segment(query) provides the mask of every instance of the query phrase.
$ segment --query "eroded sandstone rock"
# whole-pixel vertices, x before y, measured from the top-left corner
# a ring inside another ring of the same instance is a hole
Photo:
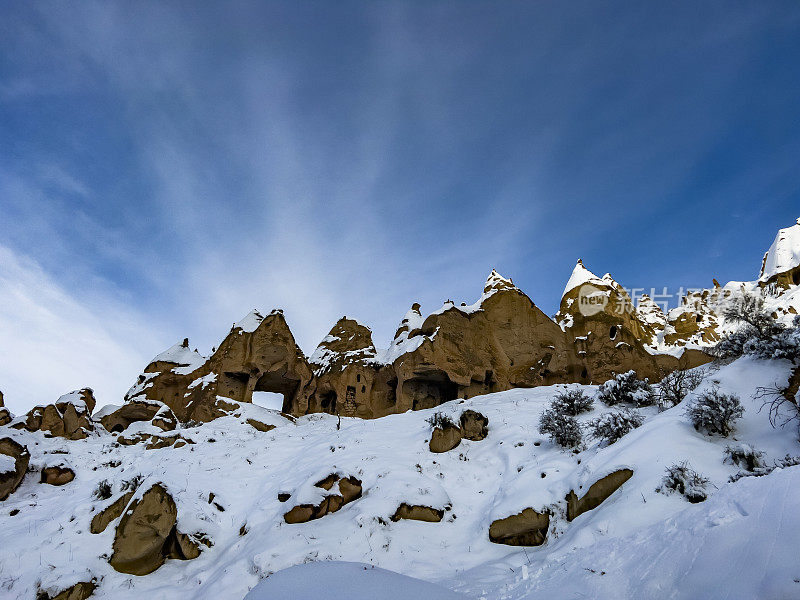
[[[540,513],[531,508],[526,508],[521,513],[491,522],[489,533],[490,541],[501,544],[517,546],[538,546],[545,542],[549,526],[550,518],[548,513]]]
[[[430,451],[436,453],[442,453],[451,450],[460,444],[462,437],[462,432],[460,428],[453,424],[443,424],[445,425],[435,427],[432,431],[429,446]]]
[[[75,479],[75,473],[69,466],[61,464],[43,468],[40,477],[40,482],[43,483],[55,486],[65,485]]]
[[[165,406],[158,402],[143,400],[136,400],[127,402],[115,411],[101,418],[101,423],[106,430],[113,433],[122,432],[135,422],[150,421],[154,419],[162,410]],[[165,424],[169,419],[169,415],[161,413]]]
[[[159,484],[155,484],[143,494],[141,498],[130,503],[118,524],[113,545],[113,553],[109,562],[114,569],[120,572],[138,575],[145,575],[154,571],[162,565],[167,558],[190,559],[199,555],[199,548],[189,537],[179,533],[176,528],[177,516],[177,509],[174,501],[165,488]]]
[[[395,522],[402,519],[406,519],[430,522],[440,522],[444,514],[443,510],[421,505],[410,505],[406,503],[402,503],[390,519]]]
[[[4,500],[19,487],[27,470],[30,459],[30,455],[26,447],[22,445],[10,438],[4,438],[0,440],[0,454],[10,457],[14,461],[13,466],[9,464],[4,470],[0,471],[0,501]]]
[[[8,410],[4,405],[4,400],[2,391],[0,391],[0,426],[6,425],[12,421],[12,417],[10,412]]]
[[[262,422],[258,420],[252,418],[248,418],[246,421],[247,423],[259,431],[264,432],[268,432],[277,427],[274,425],[269,425]]]
[[[75,440],[84,439],[93,428],[90,416],[96,403],[91,388],[86,388],[63,395],[53,404],[35,407],[28,412],[24,419],[11,426],[20,429],[25,429],[32,432],[39,431],[46,431],[52,436]]]
[[[92,519],[90,526],[90,533],[95,534],[102,533],[110,523],[120,517],[133,496],[135,492],[129,491],[118,498],[107,507],[96,514]]]
[[[618,489],[629,479],[633,476],[633,471],[629,469],[621,469],[610,474],[604,477],[592,484],[584,495],[579,498],[573,489],[570,491],[566,498],[567,502],[567,521],[571,521],[581,514],[595,508],[614,493]]]
[[[96,584],[93,580],[88,582],[80,582],[60,592],[56,595],[48,598],[51,600],[85,600],[91,596],[96,588]]]
[[[460,425],[463,438],[473,441],[480,441],[486,438],[488,434],[488,418],[480,413],[473,410],[465,410],[460,417]]]
[[[285,523],[292,524],[301,523],[317,519],[337,511],[347,504],[361,497],[362,491],[362,482],[353,476],[342,478],[337,474],[333,473],[315,484],[315,486],[330,492],[338,483],[338,493],[334,492],[325,496],[318,505],[306,504],[297,505],[284,514]]]

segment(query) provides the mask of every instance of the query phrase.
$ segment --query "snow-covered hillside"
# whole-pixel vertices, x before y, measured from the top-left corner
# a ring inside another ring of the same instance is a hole
[[[2,426],[0,432],[29,448],[31,465],[20,487],[1,504],[3,524],[0,530],[0,588],[3,598],[31,599],[41,591],[52,595],[78,582],[96,581],[93,598],[243,598],[262,580],[293,565],[321,561],[342,561],[371,565],[448,587],[467,598],[781,598],[800,597],[800,565],[794,545],[800,530],[800,466],[777,470],[766,476],[727,480],[741,469],[723,462],[727,445],[743,442],[763,451],[767,463],[800,453],[796,426],[774,429],[754,393],[759,386],[787,386],[791,363],[743,357],[729,364],[705,367],[704,383],[681,404],[660,413],[656,407],[644,407],[645,423],[610,446],[593,439],[578,453],[563,449],[538,432],[539,417],[563,386],[513,390],[449,402],[438,407],[365,421],[315,413],[293,420],[254,405],[244,405],[227,417],[165,433],[148,422],[134,423],[124,433],[129,439],[139,432],[158,437],[180,436],[193,444],[149,450],[144,444],[120,445],[100,427],[85,439],[69,440]],[[170,560],[144,577],[119,573],[109,563],[116,521],[99,534],[90,533],[91,519],[121,495],[126,481],[137,498],[157,482],[175,499],[178,531],[211,541],[194,560]],[[697,394],[714,387],[740,395],[745,411],[732,438],[711,437],[693,429],[684,410]],[[490,523],[528,509],[552,512],[547,539],[542,546],[522,548],[492,543],[488,535]],[[429,418],[438,411],[457,420],[466,408],[488,417],[488,436],[479,442],[465,439],[449,452],[431,453]],[[332,514],[304,523],[285,523],[284,514],[299,504],[318,504],[327,493],[315,484],[331,474],[360,479],[363,495]],[[656,493],[667,467],[685,461],[709,480],[709,501],[690,505],[681,495]],[[620,469],[631,469],[634,475],[597,507],[567,522],[565,497]],[[402,502],[445,511],[440,523],[391,519]],[[51,465],[69,465],[76,479],[60,487],[39,483],[39,471]],[[284,575],[275,594],[251,597],[291,598],[292,575]],[[584,423],[611,409],[596,401],[593,410],[577,418]],[[346,588],[328,597],[349,597],[347,574],[327,574]],[[95,495],[104,480],[111,484],[110,497],[101,500]],[[248,424],[248,418],[276,428],[263,432]],[[310,576],[297,569],[296,585]],[[594,395],[596,387],[572,385]],[[422,597],[409,584],[407,597]]]

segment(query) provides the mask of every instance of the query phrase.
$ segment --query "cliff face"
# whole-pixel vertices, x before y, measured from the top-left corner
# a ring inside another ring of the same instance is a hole
[[[370,328],[346,316],[339,320],[309,359],[300,350],[280,310],[264,316],[255,310],[234,327],[209,358],[189,349],[187,339],[154,358],[125,397],[127,401],[145,400],[165,403],[181,421],[209,421],[232,410],[237,404],[251,402],[254,390],[282,393],[284,412],[296,415],[318,412],[368,418],[436,406],[449,400],[516,388],[563,383],[601,383],[618,373],[634,369],[640,377],[656,381],[674,369],[696,367],[711,360],[706,352],[729,328],[722,315],[723,302],[745,291],[761,290],[776,297],[776,310],[788,318],[793,316],[792,302],[784,301],[798,290],[800,251],[800,224],[780,231],[762,264],[761,278],[755,282],[730,284],[687,293],[679,306],[666,313],[647,295],[634,302],[625,289],[608,274],[598,278],[579,261],[567,283],[555,320],[550,319],[513,282],[492,270],[476,303],[470,305],[447,302],[438,310],[424,317],[417,303],[405,314],[388,349],[376,349]]]

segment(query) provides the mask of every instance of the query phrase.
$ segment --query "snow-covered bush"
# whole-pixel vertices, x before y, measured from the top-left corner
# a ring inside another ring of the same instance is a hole
[[[745,443],[740,443],[733,446],[727,446],[725,449],[725,455],[724,462],[744,468],[747,472],[752,472],[765,467],[765,463],[762,457],[764,453]]]
[[[600,386],[597,393],[597,398],[609,407],[622,403],[632,404],[639,407],[652,405],[655,401],[655,394],[647,379],[639,380],[634,369],[617,375],[612,379],[607,381]]]
[[[144,476],[138,473],[137,475],[125,481],[121,485],[121,490],[124,491],[128,490],[135,491],[141,484],[144,480]]]
[[[449,415],[446,415],[440,412],[436,412],[430,417],[425,421],[433,428],[443,428],[441,429],[452,427],[457,428],[458,426],[452,419]]]
[[[540,418],[539,427],[539,433],[548,434],[551,440],[565,448],[574,448],[581,445],[582,441],[582,431],[580,425],[575,417],[561,412],[555,408],[551,407],[543,412]]]
[[[639,412],[629,409],[625,409],[620,411],[614,411],[605,413],[589,423],[592,437],[603,440],[608,444],[612,444],[634,429],[642,425],[644,421],[644,417]]]
[[[784,458],[776,461],[770,466],[765,465],[754,469],[753,471],[741,471],[729,477],[729,482],[733,483],[744,477],[758,477],[766,475],[778,468],[785,468],[800,465],[800,456],[792,456],[787,454]]]
[[[712,353],[719,358],[735,358],[746,354],[768,359],[787,359],[797,362],[800,358],[800,315],[795,317],[791,327],[786,327],[776,319],[776,316],[765,308],[763,295],[754,293],[745,293],[727,302],[722,312],[725,319],[739,325],[737,330],[724,338],[713,348]]]
[[[594,400],[581,389],[567,390],[556,395],[551,403],[551,409],[565,415],[576,416],[582,413],[590,411],[593,406]]]
[[[667,472],[663,479],[661,485],[655,490],[658,492],[668,494],[677,492],[682,495],[690,502],[694,503],[701,502],[707,499],[707,494],[706,490],[709,480],[690,468],[689,464],[685,461],[667,468]]]
[[[109,499],[112,495],[112,487],[111,483],[107,480],[101,480],[97,485],[93,493],[94,497],[100,500],[104,500]]]
[[[703,380],[705,373],[701,370],[697,369],[687,370],[679,369],[666,374],[658,385],[658,391],[657,396],[659,406],[663,411],[678,404],[692,391],[698,387]]]
[[[734,430],[734,422],[743,416],[744,410],[738,397],[733,394],[725,394],[715,388],[702,394],[687,408],[687,413],[696,430],[703,430],[710,435],[717,434],[727,437]]]

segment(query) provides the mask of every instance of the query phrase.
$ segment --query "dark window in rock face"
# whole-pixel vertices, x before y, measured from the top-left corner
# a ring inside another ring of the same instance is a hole
[[[330,391],[323,393],[321,397],[321,406],[322,410],[331,414],[336,414],[336,407],[337,395],[334,390],[330,390]]]
[[[581,377],[582,379],[586,379],[588,377],[588,373],[586,368],[584,368],[581,373]]]
[[[800,268],[793,273],[792,279],[794,284],[796,285],[800,285]]]
[[[356,381],[359,382],[361,381],[361,375],[359,374],[357,374]]]
[[[612,325],[610,329],[609,336],[611,340],[615,339],[618,329],[616,325]]]
[[[362,384],[361,391],[363,393],[365,393],[366,389],[367,388],[363,385]]]

